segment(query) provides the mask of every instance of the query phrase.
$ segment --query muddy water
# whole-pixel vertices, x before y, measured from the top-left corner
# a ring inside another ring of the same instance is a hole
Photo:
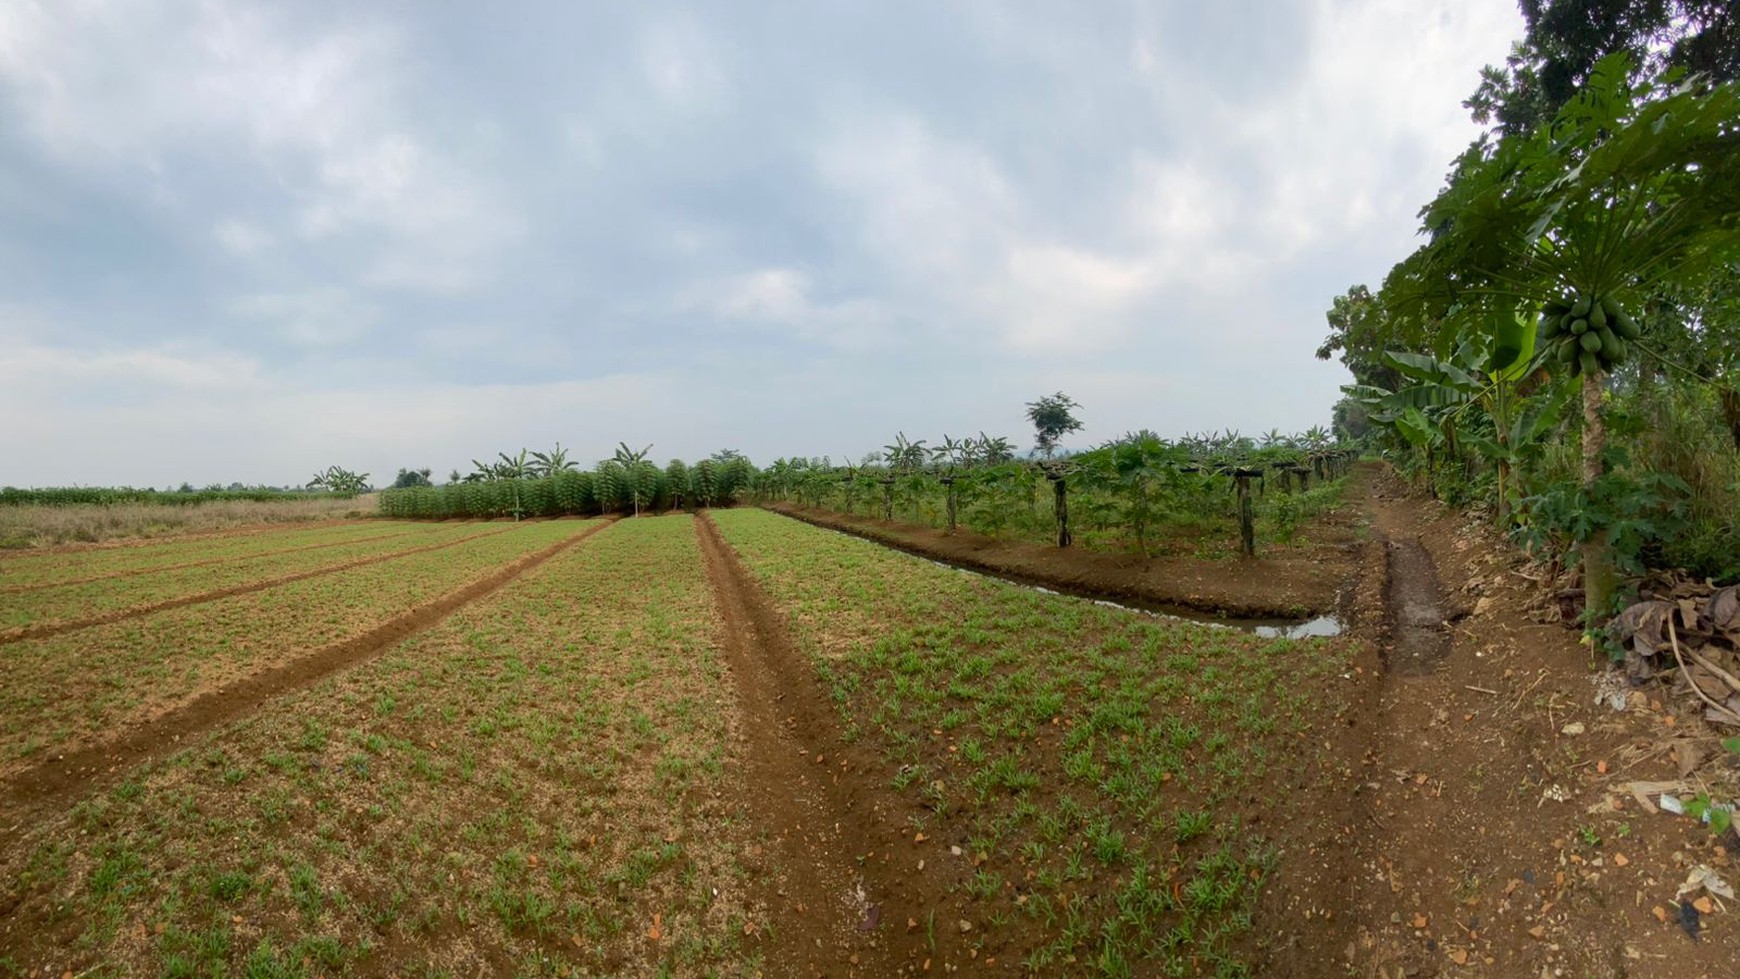
[[[1392,673],[1407,676],[1428,675],[1448,654],[1452,641],[1445,622],[1445,605],[1440,582],[1432,559],[1418,540],[1410,537],[1402,539],[1390,538],[1388,542],[1389,570],[1386,592],[1391,643],[1386,651],[1386,665]]]

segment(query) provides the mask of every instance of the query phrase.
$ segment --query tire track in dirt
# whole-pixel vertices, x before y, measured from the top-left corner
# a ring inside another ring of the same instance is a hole
[[[1384,600],[1386,611],[1386,640],[1382,654],[1387,674],[1404,677],[1429,675],[1449,654],[1451,643],[1444,592],[1433,560],[1416,534],[1403,527],[1393,508],[1373,498],[1373,528],[1385,543],[1387,566]]]
[[[485,576],[377,624],[363,632],[204,693],[139,726],[118,739],[72,751],[6,779],[0,792],[9,823],[0,829],[0,850],[10,845],[12,837],[30,821],[30,813],[82,794],[124,771],[173,752],[195,736],[249,716],[274,699],[311,686],[327,676],[362,664],[389,648],[445,620],[461,608],[495,592],[540,565],[608,528],[615,520],[609,519],[532,554],[522,556]]]
[[[515,528],[507,527],[444,542],[363,558],[254,582],[186,595],[79,619],[45,623],[0,633],[0,646],[36,639],[49,638],[72,632],[136,618],[141,618],[179,608],[263,591],[297,582],[442,549],[509,532]]]
[[[768,947],[770,976],[829,975],[893,976],[902,961],[883,939],[895,914],[878,902],[893,890],[876,878],[877,862],[853,858],[873,849],[850,783],[841,782],[861,767],[842,761],[836,722],[809,664],[787,636],[778,614],[709,517],[703,512],[694,522],[723,626],[726,657],[735,683],[746,749],[740,799],[751,819],[769,837],[772,872],[762,880],[763,898],[773,914],[775,939]]]
[[[77,578],[21,585],[0,586],[0,595],[19,594],[68,587],[121,578],[146,576],[152,574],[266,558],[327,548],[374,542],[408,536],[408,533],[397,533],[293,547],[276,550],[160,566],[125,570]]]

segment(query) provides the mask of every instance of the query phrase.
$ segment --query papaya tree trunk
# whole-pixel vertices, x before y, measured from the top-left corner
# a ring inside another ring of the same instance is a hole
[[[883,506],[883,519],[887,522],[892,522],[893,516],[893,490],[894,482],[891,478],[883,482],[884,493]]]
[[[1137,506],[1133,523],[1138,546],[1139,553],[1145,560],[1147,556],[1146,545],[1146,533],[1149,514],[1147,492],[1145,483],[1138,477],[1135,488]]]
[[[1609,528],[1604,527],[1582,544],[1586,614],[1587,624],[1592,626],[1596,617],[1610,613],[1616,586]],[[1592,493],[1594,485],[1603,474],[1602,454],[1605,447],[1605,429],[1602,411],[1603,374],[1584,375],[1582,382],[1582,402],[1584,426],[1582,444],[1582,484],[1586,496]]]
[[[1725,421],[1730,430],[1730,434],[1736,449],[1740,451],[1740,391],[1730,387],[1719,388],[1719,397]]]
[[[1510,433],[1513,407],[1510,398],[1510,382],[1501,378],[1496,385],[1494,400],[1494,414],[1495,440],[1499,449],[1495,467],[1497,484],[1496,519],[1499,528],[1505,530],[1510,529],[1511,500]]]
[[[947,533],[952,535],[956,531],[957,521],[957,501],[955,479],[951,477],[944,480],[946,491],[946,513]]]

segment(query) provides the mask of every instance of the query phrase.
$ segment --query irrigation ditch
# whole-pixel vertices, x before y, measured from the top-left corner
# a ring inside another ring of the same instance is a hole
[[[1341,611],[1347,597],[1338,585],[1333,601],[1319,603],[1319,607],[1305,606],[1302,614],[1293,614],[1255,602],[1243,604],[1214,601],[1206,608],[1156,596],[1153,590],[1143,586],[1141,573],[1128,573],[1120,583],[1103,569],[1088,577],[1068,568],[1049,574],[1032,562],[1003,561],[995,550],[966,548],[947,549],[892,532],[880,532],[837,517],[781,506],[764,508],[789,518],[906,553],[945,567],[1051,593],[1065,594],[1132,611],[1236,629],[1267,637],[1295,639],[1336,636],[1343,631]]]

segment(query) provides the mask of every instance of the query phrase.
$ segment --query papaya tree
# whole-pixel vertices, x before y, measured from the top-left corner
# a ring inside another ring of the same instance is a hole
[[[1430,242],[1408,262],[1421,300],[1476,305],[1510,304],[1543,312],[1542,337],[1558,370],[1580,378],[1583,414],[1581,479],[1589,507],[1596,507],[1593,489],[1605,471],[1604,381],[1648,327],[1640,321],[1640,298],[1663,281],[1692,279],[1736,256],[1740,242],[1740,83],[1710,84],[1670,73],[1658,81],[1636,81],[1622,53],[1598,61],[1580,92],[1559,109],[1551,125],[1478,141],[1456,161],[1446,188],[1422,212]],[[1610,527],[1597,520],[1580,544],[1589,617],[1608,614],[1616,598]]]

